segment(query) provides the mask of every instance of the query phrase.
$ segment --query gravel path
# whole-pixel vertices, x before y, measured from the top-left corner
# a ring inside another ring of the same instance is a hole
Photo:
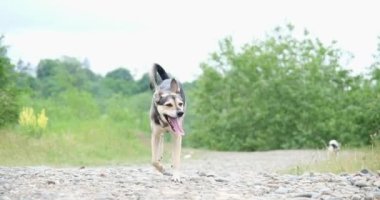
[[[343,174],[337,175],[331,174],[309,173],[298,176],[294,175],[279,174],[275,171],[303,163],[311,163],[323,158],[323,152],[309,151],[270,151],[249,153],[210,152],[200,155],[192,155],[184,152],[184,158],[182,163],[183,183],[175,183],[170,181],[170,177],[159,174],[149,165],[108,166],[100,167],[78,167],[64,168],[42,167],[0,167],[0,199],[96,199],[100,200],[111,199],[235,199],[338,199],[380,199],[380,174],[366,170],[353,174]]]

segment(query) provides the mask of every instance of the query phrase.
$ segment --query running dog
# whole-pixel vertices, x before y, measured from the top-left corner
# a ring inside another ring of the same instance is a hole
[[[151,138],[152,164],[157,170],[163,174],[168,174],[162,165],[161,162],[163,156],[164,140],[163,136],[165,132],[171,132],[173,140],[172,159],[172,167],[173,169],[172,180],[176,182],[181,182],[179,171],[180,165],[180,157],[181,153],[182,137],[185,133],[183,129],[183,122],[185,115],[185,111],[186,105],[184,92],[180,82],[175,79],[170,77],[160,65],[154,64],[150,73],[150,86],[153,92],[152,102],[150,112],[150,121],[152,133]]]

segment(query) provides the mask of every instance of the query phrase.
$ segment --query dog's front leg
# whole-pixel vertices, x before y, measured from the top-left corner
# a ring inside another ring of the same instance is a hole
[[[162,156],[163,150],[163,136],[161,132],[156,129],[153,129],[151,137],[151,141],[152,159],[152,164],[159,172],[164,173],[165,170],[164,169],[160,162]]]
[[[180,167],[180,162],[182,137],[181,135],[173,134],[173,149],[172,156],[173,166],[172,164],[173,169],[173,173],[172,180],[176,182],[181,182],[179,169]]]

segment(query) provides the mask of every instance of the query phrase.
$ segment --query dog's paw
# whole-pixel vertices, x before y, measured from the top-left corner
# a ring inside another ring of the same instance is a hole
[[[180,177],[178,176],[172,176],[171,178],[171,182],[172,181],[176,183],[183,183]]]
[[[164,174],[165,172],[165,170],[162,165],[158,162],[153,162],[152,164],[160,173]]]
[[[183,183],[181,179],[181,177],[179,173],[178,172],[174,172],[171,178],[172,181],[178,183]]]

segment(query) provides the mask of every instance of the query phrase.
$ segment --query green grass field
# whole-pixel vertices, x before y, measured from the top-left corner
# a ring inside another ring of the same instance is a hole
[[[123,164],[133,162],[144,162],[149,161],[150,148],[149,147],[148,134],[136,131],[128,127],[127,123],[116,123],[111,121],[98,119],[90,121],[71,123],[71,126],[62,126],[71,128],[61,128],[59,132],[51,132],[42,134],[40,137],[32,137],[14,129],[10,130],[4,129],[0,131],[0,165],[12,166],[27,165],[84,165]]]
[[[119,165],[135,163],[150,163],[150,137],[148,121],[140,119],[148,119],[147,113],[134,111],[130,112],[124,111],[120,113],[115,111],[122,111],[122,107],[118,107],[109,115],[105,115],[98,118],[83,120],[74,119],[67,118],[59,120],[51,119],[47,130],[37,136],[29,133],[17,126],[6,128],[0,130],[0,166],[7,166],[50,165],[50,166]],[[359,149],[342,149],[339,156],[336,158],[296,166],[280,173],[301,174],[305,172],[331,172],[335,173],[346,172],[353,172],[364,168],[372,170],[380,170],[380,143],[373,142],[372,146]],[[170,157],[169,148],[165,148],[165,155]],[[117,116],[130,116],[125,118]],[[167,142],[171,137],[166,137]]]

